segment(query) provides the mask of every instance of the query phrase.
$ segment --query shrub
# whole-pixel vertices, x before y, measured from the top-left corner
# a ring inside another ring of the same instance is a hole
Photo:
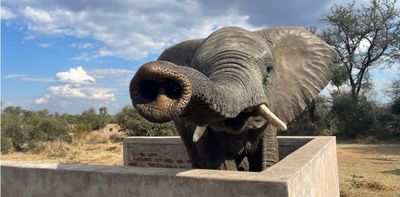
[[[73,141],[71,137],[68,133],[67,131],[67,127],[65,123],[54,119],[48,118],[47,118],[42,120],[42,121],[38,126],[38,131],[44,133],[44,136],[41,138],[46,141],[50,141],[59,140],[64,141],[69,143]]]
[[[322,97],[317,97],[304,111],[303,113],[290,123],[288,125],[288,130],[283,132],[278,133],[281,135],[298,135],[305,136],[332,135],[333,131],[332,125],[335,120],[332,116],[330,112],[330,108],[327,103],[326,99]]]
[[[68,124],[67,128],[69,129],[67,130],[75,135],[73,136],[79,138],[87,134],[92,131],[92,127],[91,124],[87,123],[78,123],[74,124]]]
[[[360,96],[356,99],[350,94],[339,96],[334,99],[331,111],[339,121],[337,125],[338,131],[338,136],[354,139],[357,135],[361,135],[366,136],[372,135],[372,129],[376,121],[376,117],[374,113],[375,109],[375,106],[373,102],[369,101],[366,97]]]
[[[47,110],[43,110],[38,112],[27,111],[17,107],[7,107],[2,113],[2,117],[1,121],[2,125],[2,138],[6,138],[10,140],[13,146],[17,151],[33,149],[39,141],[48,140],[62,140],[66,142],[71,142],[72,140],[67,131],[66,126],[66,122],[61,120],[57,119],[53,116],[48,115]]]
[[[1,140],[1,153],[5,154],[8,153],[12,152],[13,148],[13,145],[10,139],[5,137],[2,137]]]
[[[125,106],[123,110],[115,115],[115,120],[121,127],[128,136],[168,136],[177,135],[177,132],[172,122],[165,123],[159,124],[161,123],[153,123],[146,120],[141,116],[138,113],[132,106]]]
[[[359,136],[361,135],[357,136],[355,140],[356,140],[357,143],[366,144],[374,144],[378,142],[378,140],[373,136]]]
[[[91,126],[90,131],[95,130],[99,130],[105,127],[107,122],[107,116],[101,115],[96,114],[96,112],[94,108],[90,108],[82,113],[80,117],[78,119],[79,123],[90,124]]]

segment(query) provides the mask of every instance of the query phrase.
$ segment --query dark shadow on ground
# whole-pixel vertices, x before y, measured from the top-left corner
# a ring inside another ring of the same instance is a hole
[[[342,149],[346,149],[350,150],[354,152],[368,154],[374,154],[390,156],[400,156],[400,144],[370,144],[366,145],[364,144],[360,144],[362,145],[357,145],[349,147],[342,147]]]
[[[364,159],[373,160],[387,162],[400,161],[400,159],[385,158],[376,158],[368,157],[366,158],[362,158]]]
[[[380,171],[383,173],[387,173],[395,175],[400,176],[400,169],[393,169],[395,170],[384,171]]]

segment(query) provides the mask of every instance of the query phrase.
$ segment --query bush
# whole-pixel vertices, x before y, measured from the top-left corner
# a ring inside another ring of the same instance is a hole
[[[172,122],[164,123],[153,123],[148,121],[138,114],[138,112],[131,106],[125,106],[123,110],[115,115],[115,119],[117,123],[121,126],[125,133],[129,136],[168,136],[177,135],[177,132]]]
[[[7,107],[2,113],[2,117],[1,122],[2,126],[1,133],[2,138],[6,138],[10,140],[14,149],[18,151],[34,149],[39,141],[48,140],[62,140],[66,142],[71,142],[72,140],[67,131],[66,126],[66,122],[55,118],[55,117],[48,114],[47,110],[43,110],[38,112],[27,111],[17,107]]]
[[[68,124],[67,127],[68,132],[73,133],[74,137],[80,138],[81,137],[87,134],[92,131],[92,127],[91,124],[87,123],[77,123],[75,124]]]
[[[13,150],[13,145],[10,139],[5,137],[2,137],[1,140],[1,153],[5,154],[8,153],[12,152]]]
[[[105,127],[107,123],[107,116],[103,115],[98,115],[94,109],[95,108],[90,108],[82,113],[82,114],[78,119],[79,123],[87,124],[91,125],[90,131],[95,130],[99,130]]]
[[[321,97],[317,97],[305,110],[305,111],[289,124],[288,125],[288,130],[283,132],[278,133],[281,135],[290,135],[311,136],[328,135],[332,135],[333,132],[332,127],[334,120],[335,120],[330,113],[330,109],[325,98]]]
[[[361,135],[357,136],[355,140],[356,140],[357,143],[364,144],[374,144],[378,142],[378,140],[373,136],[359,136]]]
[[[341,138],[348,139],[354,139],[361,143],[373,143],[376,139],[385,140],[395,138],[400,138],[400,116],[393,111],[394,102],[387,106],[379,106],[373,100],[369,100],[364,96],[359,96],[356,100],[349,94],[342,94],[334,93],[332,99],[332,105],[330,106],[327,100],[321,98],[317,98],[312,105],[308,106],[306,110],[292,122],[288,126],[288,131],[279,133],[282,135],[335,135]]]
[[[30,137],[31,133],[34,131],[34,127],[30,125],[24,124],[26,123],[21,123],[20,125],[16,124],[11,124],[10,126],[12,127],[3,128],[6,136],[10,139],[13,145],[16,150],[21,150],[25,148],[26,143],[27,143],[31,140]]]
[[[398,115],[400,115],[400,98],[396,98],[391,104],[390,108],[392,113]]]
[[[373,134],[371,129],[374,126],[376,119],[374,112],[375,108],[374,102],[368,101],[366,97],[360,96],[356,99],[351,96],[351,94],[347,94],[342,96],[334,98],[334,100],[331,111],[339,121],[337,125],[338,133],[339,136],[354,139],[357,135],[369,136]]]
[[[71,137],[68,133],[66,124],[60,121],[54,120],[56,119],[46,118],[48,119],[43,119],[41,123],[39,124],[37,128],[39,132],[43,133],[42,139],[46,141],[52,141],[59,140],[64,141],[69,143],[73,142]]]

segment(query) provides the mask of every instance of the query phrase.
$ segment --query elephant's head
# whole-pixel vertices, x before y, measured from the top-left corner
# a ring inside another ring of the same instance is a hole
[[[157,122],[164,122],[172,120],[178,117],[197,126],[193,140],[197,141],[206,126],[210,127],[213,131],[222,131],[235,135],[270,124],[284,131],[287,123],[294,119],[330,80],[330,69],[333,57],[333,50],[324,42],[303,28],[299,27],[283,27],[266,29],[252,32],[236,27],[227,27],[218,30],[205,39],[185,41],[165,50],[158,60],[143,65],[137,72],[130,84],[130,94],[134,105],[140,114],[150,121]]]

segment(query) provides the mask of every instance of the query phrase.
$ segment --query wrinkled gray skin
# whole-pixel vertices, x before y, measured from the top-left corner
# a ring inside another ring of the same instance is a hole
[[[278,145],[276,135],[277,129],[260,116],[257,106],[264,104],[285,123],[292,121],[320,91],[329,82],[334,51],[325,43],[302,27],[281,27],[265,29],[253,32],[237,27],[226,27],[216,31],[205,39],[191,40],[180,43],[165,50],[157,60],[146,64],[141,67],[131,81],[130,90],[132,101],[139,113],[147,119],[154,122],[164,122],[173,120],[186,147],[194,168],[261,171],[272,165],[278,161]],[[197,143],[192,141],[195,127],[208,125],[205,133]]]

